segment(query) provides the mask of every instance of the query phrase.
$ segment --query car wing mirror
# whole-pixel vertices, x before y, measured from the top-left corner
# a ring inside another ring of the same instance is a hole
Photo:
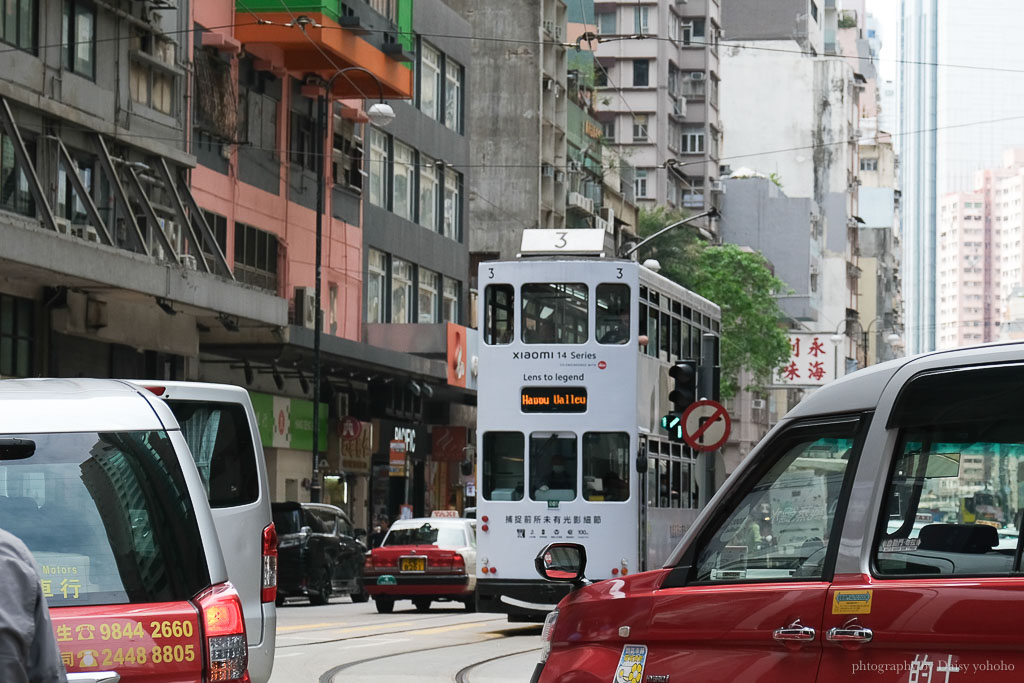
[[[574,543],[552,543],[542,549],[535,559],[535,567],[539,575],[548,581],[578,585],[589,583],[585,578],[586,560],[586,551],[584,546]]]

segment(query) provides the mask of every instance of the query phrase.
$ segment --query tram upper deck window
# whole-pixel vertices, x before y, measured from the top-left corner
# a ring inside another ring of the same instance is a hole
[[[581,283],[539,283],[537,284],[523,284],[522,289],[522,342],[530,344],[582,344],[588,340],[588,287]]]
[[[589,501],[625,501],[630,497],[629,434],[622,432],[588,432],[583,435],[582,457],[584,498]]]
[[[507,284],[492,284],[485,287],[485,307],[484,338],[485,344],[510,344],[513,338],[514,298],[514,286]]]
[[[483,434],[482,447],[482,486],[484,499],[492,501],[517,501],[523,498],[524,484],[525,436],[519,432],[487,432]]]
[[[577,483],[577,436],[570,432],[535,432],[530,435],[530,475],[529,486],[531,493],[531,499],[539,501],[568,501],[576,499]]]
[[[620,284],[601,284],[596,287],[596,336],[600,344],[624,344],[628,342],[631,336],[630,303],[630,289],[628,285]]]

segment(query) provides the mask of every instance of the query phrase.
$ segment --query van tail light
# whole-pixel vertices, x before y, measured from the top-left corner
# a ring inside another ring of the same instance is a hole
[[[262,541],[262,581],[261,602],[275,602],[277,593],[278,563],[278,539],[275,525],[271,523],[263,530]]]
[[[223,583],[211,587],[200,593],[195,600],[199,607],[202,617],[203,635],[208,669],[205,681],[212,682],[234,682],[243,683],[248,680],[247,665],[248,654],[241,600],[231,583]]]
[[[157,396],[162,396],[166,390],[166,388],[162,386],[145,386],[144,388],[152,393]]]

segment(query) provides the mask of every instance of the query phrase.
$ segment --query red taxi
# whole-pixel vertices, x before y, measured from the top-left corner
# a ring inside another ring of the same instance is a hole
[[[594,583],[585,581],[585,548],[574,544],[552,544],[536,558],[537,571],[548,580],[573,583],[575,588],[549,616],[542,633],[545,652],[532,680],[542,683],[597,681],[620,683],[716,682],[803,683],[864,679],[880,683],[948,683],[969,680],[1009,683],[1024,676],[1024,578],[1019,530],[1024,504],[1024,344],[1008,344],[938,353],[876,365],[817,390],[788,414],[737,469],[696,520],[661,569]],[[982,503],[989,509],[989,520],[976,513]]]
[[[475,608],[476,537],[474,520],[462,518],[432,517],[396,521],[389,529],[381,545],[367,553],[364,568],[364,587],[373,598],[379,613],[391,613],[396,600],[410,599],[418,611],[427,611],[433,601],[461,601],[469,611]]]

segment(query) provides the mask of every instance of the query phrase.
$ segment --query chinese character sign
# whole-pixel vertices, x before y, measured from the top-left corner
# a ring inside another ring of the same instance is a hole
[[[790,344],[790,356],[785,366],[776,373],[774,384],[782,386],[820,386],[828,383],[836,378],[836,368],[837,348],[829,341],[829,333],[790,333],[788,336]]]

